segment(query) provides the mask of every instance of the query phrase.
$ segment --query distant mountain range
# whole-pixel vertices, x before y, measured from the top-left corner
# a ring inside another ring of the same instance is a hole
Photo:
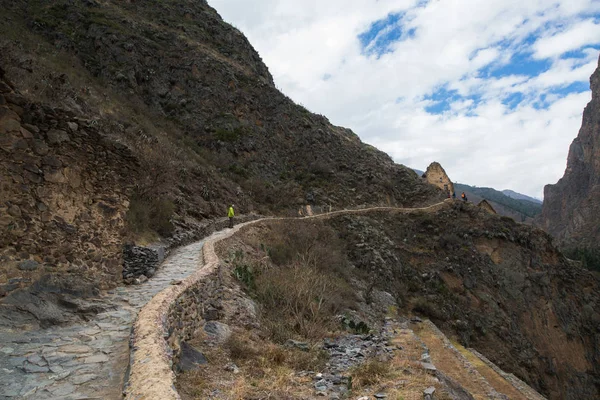
[[[484,199],[488,201],[500,215],[509,216],[517,221],[532,224],[535,217],[542,212],[542,201],[540,200],[508,189],[501,191],[491,188],[483,187],[479,187],[463,184],[459,184],[455,183],[455,190],[458,198],[462,192],[465,192],[469,201],[474,203],[478,203]],[[417,169],[413,169],[420,177],[425,173]]]
[[[532,197],[516,192],[512,190],[510,190],[506,189],[502,191],[503,194],[514,199],[530,201],[535,203],[542,204],[543,202],[542,200]]]
[[[541,213],[542,207],[542,203],[535,199],[529,200],[527,196],[514,192],[513,196],[509,196],[503,192],[492,188],[478,187],[462,184],[455,184],[455,188],[458,197],[463,192],[465,192],[469,201],[476,203],[484,199],[491,203],[494,208],[499,214],[511,217],[519,222],[532,223],[534,218]],[[513,197],[515,195],[521,196],[521,199]]]

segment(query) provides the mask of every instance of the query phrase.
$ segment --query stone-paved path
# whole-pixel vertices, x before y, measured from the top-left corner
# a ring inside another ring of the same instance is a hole
[[[105,293],[100,300],[108,306],[108,311],[96,315],[92,320],[73,325],[29,332],[0,331],[0,400],[11,399],[66,399],[121,399],[123,380],[129,361],[129,339],[131,327],[138,310],[156,294],[174,281],[183,280],[201,265],[203,240],[175,250],[163,264],[154,277],[142,285],[122,287]]]

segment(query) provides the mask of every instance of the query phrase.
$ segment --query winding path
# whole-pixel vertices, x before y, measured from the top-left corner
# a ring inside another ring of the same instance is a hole
[[[122,397],[122,389],[130,359],[129,342],[132,325],[140,309],[164,289],[170,287],[172,282],[184,280],[210,262],[203,259],[202,249],[206,241],[214,242],[231,235],[242,226],[218,232],[202,240],[175,250],[163,264],[155,276],[142,285],[121,287],[105,293],[100,300],[111,309],[96,315],[91,320],[71,325],[28,332],[10,331],[0,331],[0,400],[25,399],[45,400],[50,399],[76,400],[81,399],[118,399]],[[352,214],[379,211],[396,212],[435,211],[445,203],[438,203],[426,208],[408,208],[378,207],[355,210],[343,210],[304,218],[326,218],[341,214]]]

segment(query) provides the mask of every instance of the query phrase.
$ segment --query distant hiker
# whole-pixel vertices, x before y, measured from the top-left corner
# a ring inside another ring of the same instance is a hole
[[[464,202],[467,202],[467,197],[465,193],[466,192],[462,192],[461,197]]]
[[[456,194],[453,190],[452,194],[452,198],[455,199],[456,199]]]
[[[235,213],[234,212],[234,206],[232,205],[231,204],[228,210],[229,224],[229,228],[233,228],[234,224],[233,221]]]

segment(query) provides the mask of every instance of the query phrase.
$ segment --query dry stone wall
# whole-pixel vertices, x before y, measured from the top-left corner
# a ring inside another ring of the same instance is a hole
[[[99,132],[93,121],[83,120],[66,111],[31,103],[14,88],[0,68],[0,233],[0,296],[10,295],[13,290],[39,282],[42,277],[51,277],[54,285],[81,292],[114,286],[121,281],[121,242],[131,183],[137,171],[137,162],[126,147],[109,140]]]
[[[221,287],[219,275],[219,260],[214,249],[214,242],[230,236],[251,222],[238,224],[233,229],[217,233],[207,240],[203,248],[203,267],[182,282],[172,281],[172,285],[155,296],[140,312],[134,325],[131,343],[132,348],[129,380],[125,391],[127,399],[159,398],[166,400],[180,398],[174,387],[175,377],[173,366],[179,355],[181,344],[192,337],[206,319],[213,319],[215,309],[208,299],[215,298]],[[214,230],[225,229],[228,219],[220,219],[212,225]],[[258,216],[243,216],[243,220],[254,219]]]

